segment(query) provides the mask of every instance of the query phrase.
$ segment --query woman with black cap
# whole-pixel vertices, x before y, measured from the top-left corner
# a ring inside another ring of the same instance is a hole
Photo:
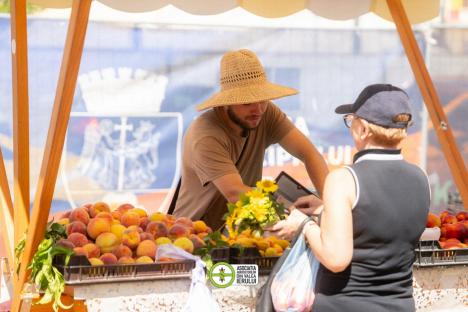
[[[424,229],[430,202],[430,189],[426,174],[418,167],[405,161],[398,146],[405,137],[407,129],[411,122],[411,114],[408,95],[399,88],[385,83],[367,86],[360,94],[355,103],[339,106],[334,112],[344,115],[344,121],[354,141],[357,151],[352,165],[330,172],[326,179],[323,198],[323,205],[314,211],[322,211],[320,220],[310,221],[303,227],[303,232],[312,251],[321,264],[317,278],[313,311],[357,311],[415,311],[415,305],[412,293],[412,267],[414,260],[414,249]],[[272,228],[279,236],[290,237],[307,216],[298,209],[294,209],[287,219],[279,222]]]

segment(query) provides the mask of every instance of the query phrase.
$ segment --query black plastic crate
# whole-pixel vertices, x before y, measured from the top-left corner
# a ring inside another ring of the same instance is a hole
[[[83,284],[91,284],[115,282],[154,280],[158,279],[179,278],[190,278],[191,274],[191,270],[196,266],[194,260],[177,260],[169,262],[158,262],[146,264],[121,264],[109,265],[91,266],[88,260],[85,256],[72,256],[68,265],[64,266],[64,256],[54,258],[54,265],[63,275],[66,284],[70,285]]]
[[[414,265],[417,267],[446,266],[461,265],[468,265],[468,248],[446,249],[442,249],[438,241],[420,241],[415,251],[415,260]]]
[[[222,247],[220,248],[216,248],[212,249],[210,253],[213,263],[224,262],[229,263],[230,261],[230,249],[232,248],[226,247]]]
[[[259,252],[257,248],[242,248],[244,249],[236,248],[231,248],[231,256],[230,263],[235,264],[254,264],[258,265],[258,270],[260,275],[268,275],[271,271],[277,261],[280,257],[262,257]]]

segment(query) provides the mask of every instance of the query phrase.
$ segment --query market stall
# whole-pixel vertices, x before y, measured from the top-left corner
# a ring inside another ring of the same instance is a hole
[[[2,222],[6,220],[5,224],[15,224],[14,240],[11,233],[4,235],[6,246],[13,246],[13,242],[18,243],[25,229],[29,228],[18,281],[15,285],[15,295],[12,310],[18,311],[21,303],[20,292],[29,275],[26,266],[33,257],[45,232],[64,142],[86,32],[91,1],[87,0],[75,1],[57,1],[37,0],[36,3],[47,6],[72,6],[71,16],[54,106],[38,185],[33,203],[32,215],[29,222],[29,184],[28,117],[26,21],[25,3],[20,1],[12,1],[12,36],[14,112],[15,125],[14,129],[15,145],[15,184],[13,205],[5,183],[4,174],[0,170],[0,180],[2,188]],[[190,1],[101,1],[112,7],[127,11],[139,11],[154,10],[171,3],[189,12],[199,14],[214,14],[239,6],[255,14],[266,17],[275,17],[288,15],[303,9],[308,9],[319,15],[336,19],[348,19],[370,11],[395,22],[403,44],[425,102],[427,106],[448,163],[464,202],[468,204],[468,175],[456,144],[448,121],[443,111],[411,29],[410,22],[417,23],[434,17],[438,14],[439,1],[364,1],[355,2],[351,5],[346,1],[290,1],[278,2],[274,5],[267,1],[255,1],[204,1],[195,5]],[[446,296],[432,294],[432,290],[439,294],[438,287],[443,287],[449,293],[451,292],[438,282],[440,269],[421,269],[415,270],[415,292],[417,298],[429,298],[427,302],[422,299],[420,304],[422,308],[432,305],[436,297],[445,300]],[[452,283],[458,289],[455,297],[465,301],[457,301],[466,305],[466,297],[462,295],[466,288],[466,278]],[[75,296],[88,300],[85,290],[92,288],[77,286]],[[249,298],[253,298],[253,288],[240,289],[240,298],[244,298],[243,292],[249,289]],[[158,289],[166,282],[159,281],[148,287]],[[463,273],[460,268],[446,270],[446,272]],[[215,296],[224,298],[227,294],[217,290]],[[117,296],[127,296],[119,290],[115,290]],[[251,299],[232,299],[237,302]],[[97,303],[89,301],[90,308]],[[421,297],[417,292],[421,288]]]

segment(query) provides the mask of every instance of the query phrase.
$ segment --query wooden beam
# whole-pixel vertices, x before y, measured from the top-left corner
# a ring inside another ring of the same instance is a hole
[[[387,0],[387,4],[395,23],[407,56],[425,104],[427,108],[433,124],[437,136],[446,159],[455,183],[462,198],[464,204],[465,210],[468,210],[468,175],[466,167],[453,135],[449,122],[442,108],[441,103],[428,71],[413,32],[404,8],[400,0]]]
[[[10,266],[14,265],[14,237],[13,214],[13,206],[11,198],[7,175],[6,172],[2,153],[0,148],[0,226],[2,230],[1,233],[4,245],[7,250],[7,255]]]
[[[33,204],[31,221],[29,226],[25,248],[20,268],[19,280],[19,284],[22,288],[28,277],[27,265],[30,261],[36,250],[38,245],[43,238],[46,227],[54,192],[60,162],[71,109],[73,101],[78,73],[85,39],[89,15],[91,0],[74,0],[72,6],[71,15],[68,28],[64,51],[49,129],[39,178]],[[20,293],[15,291],[12,307],[12,311],[18,311],[20,304]]]

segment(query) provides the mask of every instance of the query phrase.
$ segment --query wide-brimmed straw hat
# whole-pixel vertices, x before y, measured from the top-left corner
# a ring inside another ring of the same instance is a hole
[[[268,81],[263,67],[255,54],[251,50],[243,49],[238,51],[233,51],[225,53],[221,61],[220,80],[221,90],[213,95],[204,102],[197,106],[198,111],[220,106],[247,104],[276,99],[287,96],[293,95],[299,93],[295,89],[272,83]]]

